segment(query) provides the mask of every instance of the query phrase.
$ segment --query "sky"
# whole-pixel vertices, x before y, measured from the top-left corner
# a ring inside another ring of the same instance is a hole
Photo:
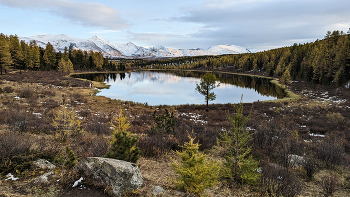
[[[98,35],[108,41],[119,43],[132,42],[137,45],[145,47],[160,46],[178,49],[207,48],[211,46],[224,44],[241,46],[259,51],[293,45],[295,43],[303,43],[312,42],[318,39],[323,39],[327,32],[337,30],[347,32],[350,27],[350,0],[189,0],[90,0],[86,1],[80,0],[0,0],[0,33],[25,37],[48,34],[54,35],[63,34],[86,39]]]

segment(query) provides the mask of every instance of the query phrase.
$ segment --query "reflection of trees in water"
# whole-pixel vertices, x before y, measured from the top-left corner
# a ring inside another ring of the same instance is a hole
[[[120,76],[120,80],[121,80],[125,79],[125,75],[126,77],[125,73],[121,73],[119,74]]]
[[[216,73],[217,80],[218,78],[221,83],[225,83],[235,85],[242,88],[247,88],[254,89],[260,94],[266,96],[273,96],[278,98],[282,98],[286,96],[285,91],[281,88],[271,83],[269,79],[258,77],[221,73]],[[167,71],[138,71],[133,73],[136,82],[141,82],[148,79],[152,81],[158,81],[161,83],[173,75],[184,77],[201,78],[206,72],[198,72],[178,70],[169,70]],[[100,82],[108,82],[112,79],[115,83],[118,74],[121,80],[124,80],[126,76],[126,73],[94,73],[92,74],[73,75],[73,77],[77,77]],[[131,73],[128,73],[128,78],[131,78]],[[163,74],[161,76],[158,74]]]
[[[266,96],[273,96],[278,98],[282,98],[286,96],[286,94],[284,90],[276,85],[271,83],[269,79],[259,77],[255,77],[243,75],[239,75],[223,73],[215,73],[215,74],[218,80],[219,78],[220,83],[225,83],[235,85],[242,88],[247,88],[254,89],[260,94]],[[169,73],[174,74],[178,76],[185,77],[189,77],[200,78],[206,73],[204,72],[185,71],[181,70],[171,70],[167,71],[153,71],[151,72],[164,73]]]

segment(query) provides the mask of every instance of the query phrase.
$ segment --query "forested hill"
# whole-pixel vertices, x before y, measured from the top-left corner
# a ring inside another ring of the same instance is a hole
[[[108,60],[104,58],[102,54],[98,52],[77,50],[73,50],[70,46],[70,48],[65,48],[64,53],[57,52],[52,45],[48,43],[45,48],[39,47],[34,40],[28,44],[23,41],[24,40],[19,41],[18,37],[13,35],[7,36],[0,34],[0,65],[1,73],[9,67],[7,66],[12,66],[18,69],[41,70],[60,70],[64,71],[81,70],[91,69],[96,70],[101,70],[103,66],[107,66]]]
[[[285,73],[290,74],[292,80],[298,80],[310,82],[315,84],[328,85],[334,85],[338,86],[346,82],[350,79],[350,35],[346,35],[342,32],[338,31],[328,31],[324,39],[310,43],[302,44],[294,44],[293,46],[280,48],[262,52],[232,55],[192,57],[184,57],[172,59],[147,62],[143,62],[140,66],[146,66],[154,68],[165,68],[170,69],[174,68],[187,69],[199,68],[203,67],[208,69],[219,70],[227,68],[232,68],[238,72],[244,72],[248,71],[257,72],[262,72],[268,76],[281,76]]]
[[[328,85],[334,85],[338,86],[346,82],[350,79],[350,36],[338,31],[328,31],[323,40],[316,40],[315,42],[303,44],[294,44],[293,46],[280,48],[262,52],[231,55],[211,56],[184,57],[162,60],[128,60],[110,61],[103,57],[101,53],[76,50],[71,48],[65,49],[63,53],[55,51],[52,45],[48,44],[45,49],[37,46],[35,42],[31,42],[28,46],[24,41],[19,41],[17,36],[10,36],[0,35],[0,67],[1,71],[8,66],[13,66],[16,68],[42,70],[59,70],[66,65],[74,69],[84,70],[89,69],[102,70],[122,70],[134,68],[184,69],[203,68],[218,70],[232,68],[238,72],[244,72],[249,71],[263,73],[268,76],[290,76],[292,80],[297,80],[310,82],[315,84]]]

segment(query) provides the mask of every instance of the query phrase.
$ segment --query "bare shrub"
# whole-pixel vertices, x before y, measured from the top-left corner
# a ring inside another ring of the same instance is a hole
[[[30,87],[23,87],[25,88],[21,88],[19,91],[18,89],[18,93],[19,97],[24,98],[30,98],[34,95],[34,91],[30,89],[28,88]]]
[[[11,128],[15,130],[24,131],[26,131],[28,124],[28,115],[26,112],[15,109],[17,108],[13,108],[11,109],[5,110],[5,123]]]
[[[29,152],[31,145],[30,141],[29,141],[27,136],[20,133],[16,131],[6,131],[2,133],[0,133],[0,160],[3,161],[3,160],[12,156],[22,154],[28,152]]]
[[[345,118],[344,117],[341,113],[332,112],[328,112],[326,116],[328,120],[333,121],[331,122],[339,123],[343,122]]]
[[[318,168],[317,164],[315,160],[311,158],[305,158],[303,165],[303,167],[306,173],[308,180],[312,180],[315,173],[317,172]]]
[[[108,140],[102,136],[93,135],[89,134],[86,134],[75,143],[71,145],[77,157],[81,158],[94,157],[100,157],[108,152]]]
[[[79,112],[79,115],[83,117],[87,117],[91,115],[91,111],[87,110],[83,110]]]
[[[182,145],[188,141],[188,132],[192,132],[193,136],[191,137],[195,137],[194,143],[198,143],[202,145],[198,148],[201,150],[209,149],[216,145],[216,140],[218,136],[218,131],[214,129],[207,127],[207,125],[202,125],[202,124],[185,121],[179,120],[179,121],[176,128],[176,134],[175,136],[181,146]]]
[[[103,135],[101,134],[109,135],[111,134],[111,130],[109,129],[108,124],[99,122],[94,122],[90,123],[87,123],[86,128],[83,130],[85,130],[92,134]]]
[[[176,150],[179,146],[178,140],[172,136],[168,136],[152,135],[154,136],[140,137],[137,146],[140,147],[141,151],[141,155],[145,156],[146,157],[156,157],[167,153],[171,151],[172,150]]]
[[[326,165],[326,167],[331,167],[334,165],[341,165],[342,157],[342,155],[344,152],[343,148],[339,146],[339,145],[328,140],[322,142],[316,147],[315,154],[316,158],[322,160],[320,161],[324,161]]]
[[[320,185],[322,189],[322,193],[325,197],[332,196],[333,194],[336,190],[339,185],[339,181],[337,177],[334,175],[326,175],[321,178]]]
[[[260,185],[259,190],[260,196],[281,196],[290,197],[297,196],[300,192],[302,189],[302,184],[292,175],[289,172],[286,168],[280,166],[274,165],[267,165],[262,168],[262,175],[260,179]]]
[[[14,89],[12,87],[8,86],[4,88],[4,90],[6,93],[10,93],[14,92]]]
[[[52,109],[60,106],[58,102],[52,99],[47,99],[49,100],[45,100],[42,104],[43,107],[48,109]]]

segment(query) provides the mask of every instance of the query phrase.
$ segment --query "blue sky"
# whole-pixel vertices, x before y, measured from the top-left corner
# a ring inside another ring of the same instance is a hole
[[[104,0],[100,1],[92,0],[88,1],[78,0],[0,0],[0,32],[6,34],[16,34],[20,36],[31,36],[45,34],[57,35],[64,34],[80,38],[89,38],[97,34],[106,40],[118,43],[132,42],[138,45],[147,47],[160,45],[171,48],[205,48],[215,45],[224,44],[235,45],[262,50],[292,45],[294,43],[301,43],[310,42],[323,38],[327,31],[339,30],[346,32],[350,29],[350,0],[190,0]]]

